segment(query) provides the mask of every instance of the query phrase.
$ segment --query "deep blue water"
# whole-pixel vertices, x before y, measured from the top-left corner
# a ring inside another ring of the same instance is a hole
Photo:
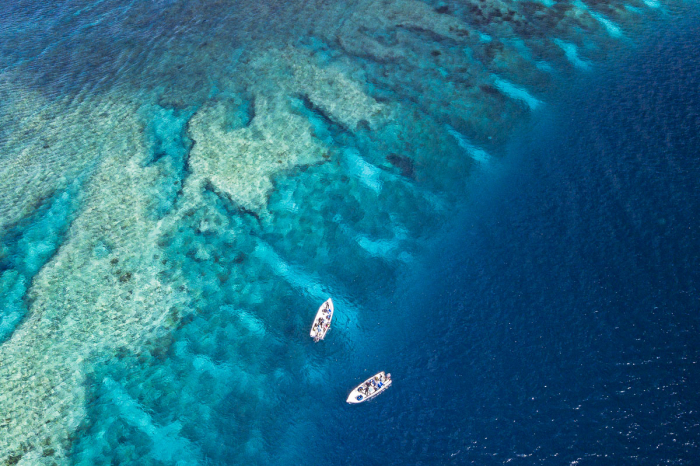
[[[339,445],[332,464],[377,464],[378,457],[390,464],[698,464],[700,431],[700,313],[700,74],[700,22],[691,19],[677,28],[649,33],[647,44],[604,68],[594,79],[589,76],[565,90],[558,105],[551,106],[513,142],[497,176],[484,180],[469,196],[453,230],[439,241],[425,271],[417,274],[380,315],[395,318],[389,343],[380,343],[383,361],[397,379],[391,391],[367,406],[339,409],[322,425],[319,440]],[[328,464],[327,458],[313,464]]]

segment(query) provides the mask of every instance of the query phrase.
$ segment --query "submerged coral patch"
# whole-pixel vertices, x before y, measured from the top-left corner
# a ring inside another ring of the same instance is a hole
[[[413,161],[408,157],[392,153],[386,156],[387,161],[389,161],[392,165],[400,170],[402,175],[408,178],[415,178],[415,170]]]
[[[313,136],[311,124],[304,118],[294,114],[283,96],[272,96],[258,95],[255,100],[256,115],[249,126],[229,131],[225,129],[224,123],[226,108],[219,102],[204,106],[195,114],[189,125],[190,133],[195,144],[190,156],[189,165],[195,178],[209,181],[215,188],[246,209],[259,212],[264,208],[272,185],[271,176],[280,170],[288,169],[297,165],[314,163],[322,160],[322,155],[327,149],[322,142]]]

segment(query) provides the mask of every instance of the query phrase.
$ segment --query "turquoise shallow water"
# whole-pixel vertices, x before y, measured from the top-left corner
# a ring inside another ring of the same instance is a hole
[[[638,2],[585,3],[365,1],[350,5],[328,2],[170,2],[146,3],[109,0],[54,3],[9,2],[0,6],[0,119],[0,446],[2,464],[488,464],[516,462],[562,464],[691,464],[697,452],[697,317],[696,165],[698,104],[693,98],[697,20],[692,6]],[[354,385],[379,369],[392,372],[396,384],[376,401],[351,408],[343,400]],[[314,345],[307,332],[318,305],[330,295],[336,304],[335,323],[326,341]]]

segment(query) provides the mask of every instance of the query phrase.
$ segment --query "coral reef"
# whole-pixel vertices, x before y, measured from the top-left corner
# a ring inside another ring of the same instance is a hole
[[[59,250],[34,278],[28,297],[31,304],[30,314],[23,323],[1,347],[0,379],[2,386],[0,406],[4,419],[0,429],[0,451],[22,456],[22,464],[38,464],[63,458],[69,453],[72,433],[79,425],[85,413],[84,363],[95,354],[110,353],[117,348],[139,349],[147,335],[178,320],[177,311],[189,298],[173,289],[177,282],[162,283],[158,276],[164,265],[158,259],[157,222],[150,217],[151,194],[148,190],[158,175],[158,167],[142,167],[146,157],[140,123],[136,118],[123,118],[119,118],[119,132],[113,135],[110,153],[101,160],[85,188],[85,203]]]
[[[76,40],[70,56],[99,63],[103,72],[96,80],[76,64],[68,73],[60,44],[31,52],[33,62],[2,74],[3,122],[13,117],[14,125],[0,130],[0,339],[0,464],[157,464],[211,460],[273,464],[285,455],[283,445],[303,436],[310,425],[280,426],[281,420],[302,414],[309,396],[305,384],[317,383],[329,369],[325,361],[307,353],[298,336],[307,332],[307,318],[300,313],[331,293],[342,304],[346,336],[362,330],[363,300],[389,292],[398,265],[409,263],[461,194],[470,174],[497,157],[512,128],[547,102],[547,94],[565,74],[593,67],[625,30],[639,15],[618,2],[555,2],[364,0],[355,3],[297,2],[278,4],[244,2],[237,11],[225,2],[178,2],[171,8],[143,5],[119,9],[117,52],[82,19],[76,16],[89,40]],[[367,294],[348,298],[343,290],[349,282]],[[150,47],[137,48],[145,33]],[[143,32],[153,22],[153,35]],[[630,3],[646,12],[644,3]]]

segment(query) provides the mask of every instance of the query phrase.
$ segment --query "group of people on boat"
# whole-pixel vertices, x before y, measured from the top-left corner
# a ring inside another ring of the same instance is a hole
[[[358,387],[357,391],[366,397],[368,397],[372,395],[379,390],[391,380],[391,376],[390,372],[385,375],[381,373],[368,380],[359,387]]]
[[[316,331],[314,339],[317,342],[325,333],[330,327],[331,318],[332,314],[330,305],[327,301],[320,317],[314,322],[313,329]]]

